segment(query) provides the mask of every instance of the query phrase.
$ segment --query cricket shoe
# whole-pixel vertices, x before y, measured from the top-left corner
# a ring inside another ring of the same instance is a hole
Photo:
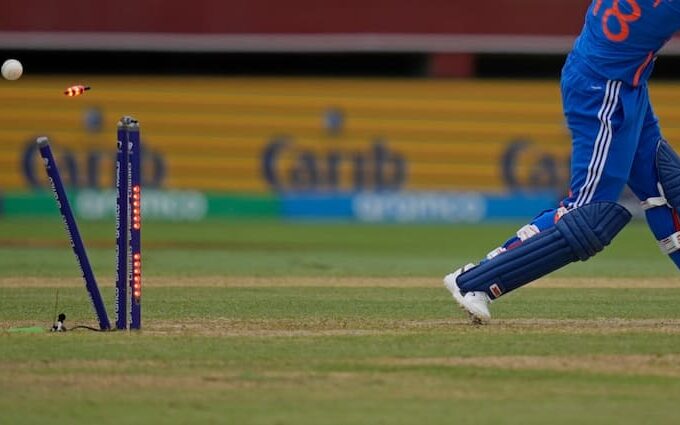
[[[474,324],[482,324],[489,321],[491,317],[488,305],[491,301],[485,292],[479,291],[469,292],[462,294],[457,283],[457,278],[463,273],[476,266],[473,264],[469,264],[444,277],[444,284],[451,293],[454,299],[464,311],[466,311]]]

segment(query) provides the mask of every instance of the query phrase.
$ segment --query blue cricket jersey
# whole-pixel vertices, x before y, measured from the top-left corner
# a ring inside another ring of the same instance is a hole
[[[588,10],[584,27],[574,46],[573,53],[596,74],[610,80],[620,80],[634,87],[645,82],[651,74],[656,54],[680,27],[680,0],[594,0]]]

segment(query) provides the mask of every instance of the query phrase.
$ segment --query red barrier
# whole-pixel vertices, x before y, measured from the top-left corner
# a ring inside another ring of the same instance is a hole
[[[23,0],[4,2],[0,16],[0,31],[91,31],[114,32],[157,32],[211,34],[296,33],[349,33],[458,34],[575,35],[580,29],[589,0],[495,0],[477,1],[434,0],[418,2],[403,0],[292,0],[287,1],[257,0],[230,1],[214,0],[193,0],[189,2],[177,0],[147,0],[143,1],[123,0]]]

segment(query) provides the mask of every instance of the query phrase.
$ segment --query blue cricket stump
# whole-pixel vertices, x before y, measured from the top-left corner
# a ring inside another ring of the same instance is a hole
[[[106,310],[79,231],[62,182],[55,160],[49,145],[49,141],[47,137],[38,137],[36,141],[47,172],[56,202],[61,213],[72,248],[81,271],[84,281],[98,320],[99,324],[101,330],[109,330],[111,327]]]
[[[117,124],[117,139],[116,174],[115,179],[117,196],[116,201],[116,265],[115,298],[116,328],[120,330],[127,329],[127,298],[128,262],[129,216],[130,179],[129,160],[129,154],[130,146],[126,124],[122,121]]]
[[[131,295],[130,314],[130,329],[141,329],[141,308],[142,286],[141,221],[141,149],[139,125],[137,121],[130,117],[125,117],[129,119],[127,125],[130,153],[129,151],[130,187],[130,204],[131,208],[130,215],[130,236],[129,245],[132,261],[132,270],[130,284]]]
[[[117,212],[116,219],[116,266],[117,270],[116,281],[117,329],[128,329],[126,313],[127,294],[129,290],[130,303],[129,330],[136,330],[141,329],[142,268],[141,245],[141,151],[139,125],[135,119],[128,116],[123,116],[118,123],[118,147],[116,165]]]

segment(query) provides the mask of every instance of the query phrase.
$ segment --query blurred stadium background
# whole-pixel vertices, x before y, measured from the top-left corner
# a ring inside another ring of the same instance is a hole
[[[580,28],[588,1],[552,0],[548,9],[542,0],[494,0],[485,2],[429,1],[418,4],[402,0],[248,1],[194,0],[189,7],[180,1],[142,1],[31,0],[5,3],[0,20],[0,57],[21,59],[26,72],[22,80],[0,84],[0,216],[56,214],[32,140],[39,134],[51,137],[68,184],[77,191],[76,209],[82,218],[113,217],[114,133],[118,117],[129,114],[140,119],[145,147],[144,163],[146,191],[145,218],[200,220],[207,217],[333,218],[377,222],[477,222],[490,219],[525,219],[563,197],[568,180],[569,136],[562,119],[558,79],[562,62]],[[673,80],[653,84],[653,97],[668,139],[680,140],[677,100],[680,88]],[[680,64],[680,43],[671,43],[655,74],[662,79],[673,79]],[[65,87],[83,82],[94,90],[76,99],[59,95]]]
[[[573,265],[494,304],[492,325],[472,328],[439,280],[453,268],[481,257],[539,211],[553,206],[568,190],[570,139],[562,116],[559,83],[561,65],[581,27],[589,0],[286,0],[140,0],[0,0],[0,62],[11,57],[22,61],[25,75],[17,81],[0,81],[0,424],[190,424],[523,424],[677,424],[677,401],[680,397],[680,282],[674,265],[658,252],[654,239],[642,222],[628,226],[611,246],[592,261]],[[67,327],[95,322],[35,147],[35,136],[49,135],[111,317],[114,313],[114,166],[116,123],[122,115],[132,115],[141,121],[144,176],[143,332],[34,334],[5,332],[50,327],[59,312],[67,314]],[[680,149],[680,43],[673,39],[660,59],[650,89],[666,137]],[[78,83],[93,87],[80,97],[65,97],[62,90]],[[625,204],[636,211],[638,203],[626,195]]]

